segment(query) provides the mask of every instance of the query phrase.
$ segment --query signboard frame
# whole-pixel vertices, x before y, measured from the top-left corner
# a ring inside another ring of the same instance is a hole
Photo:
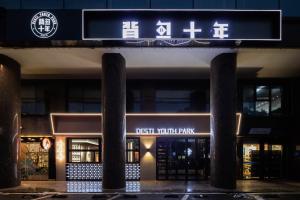
[[[230,9],[82,9],[82,30],[81,37],[82,35],[82,40],[99,41],[103,41],[107,40],[114,41],[129,41],[150,40],[158,40],[156,41],[163,40],[189,40],[210,41],[282,41],[282,10],[252,10]],[[132,11],[151,12],[155,11],[160,12],[176,11],[177,12],[232,12],[278,12],[279,14],[279,38],[273,39],[258,39],[252,38],[254,39],[244,38],[225,38],[221,39],[213,38],[198,38],[193,39],[189,38],[170,38],[166,39],[150,38],[95,38],[89,38],[85,36],[85,12],[99,12],[113,12],[128,11],[128,12]]]

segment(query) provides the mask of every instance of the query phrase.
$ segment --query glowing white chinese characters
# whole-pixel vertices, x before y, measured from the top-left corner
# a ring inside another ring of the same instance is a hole
[[[193,39],[195,38],[195,33],[199,33],[202,32],[202,29],[198,28],[197,30],[195,27],[195,23],[196,22],[192,21],[190,23],[190,28],[188,29],[183,29],[183,32],[190,33],[190,38]]]
[[[213,37],[216,38],[222,39],[227,38],[229,37],[228,32],[227,34],[228,30],[229,24],[221,24],[216,21],[213,26],[214,28],[214,33]]]
[[[162,22],[159,20],[156,25],[159,27],[156,30],[156,31],[159,35],[156,36],[156,38],[162,39],[171,38],[171,22]]]
[[[229,38],[229,23],[220,23],[217,21],[214,22],[212,28],[203,29],[198,26],[196,28],[196,22],[190,20],[188,28],[181,28],[178,30],[178,26],[174,26],[175,30],[174,29],[175,36],[179,31],[187,34],[190,39],[201,38],[207,38],[222,39]],[[134,39],[147,38],[151,38],[154,36],[152,35],[149,36],[148,30],[147,36],[143,37],[143,32],[140,32],[140,26],[139,21],[122,21],[122,39]],[[172,25],[170,21],[157,20],[156,24],[155,34],[156,32],[155,38],[160,39],[172,39]],[[40,21],[45,24],[50,22],[46,21]],[[150,29],[147,26],[146,30]],[[183,36],[186,37],[188,36]]]
[[[138,39],[139,37],[139,22],[137,21],[127,21],[123,22],[123,24],[122,37],[128,39]]]

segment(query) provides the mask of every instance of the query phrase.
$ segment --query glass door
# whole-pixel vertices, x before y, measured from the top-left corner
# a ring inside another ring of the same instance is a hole
[[[280,178],[282,174],[282,145],[274,144],[264,144],[264,155],[265,159],[264,168],[264,177],[265,179]]]
[[[46,150],[41,147],[40,138],[22,138],[21,147],[20,162],[21,172],[21,176],[22,180],[48,180],[49,162],[49,155],[48,150]]]
[[[259,172],[260,162],[260,145],[257,143],[253,143],[255,144],[243,144],[243,178],[246,179],[253,179],[260,178]]]
[[[207,159],[207,150],[206,139],[200,138],[157,138],[157,180],[194,180],[205,179],[206,175]]]

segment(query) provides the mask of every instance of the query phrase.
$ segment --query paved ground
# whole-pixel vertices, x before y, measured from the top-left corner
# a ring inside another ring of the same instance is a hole
[[[224,192],[239,193],[244,192],[249,193],[262,193],[279,192],[283,193],[292,192],[296,192],[300,193],[300,182],[284,181],[267,181],[245,180],[239,180],[237,183],[237,190],[226,190],[217,188],[210,186],[209,182],[205,181],[191,181],[187,182],[183,181],[128,181],[126,184],[126,189],[124,192],[156,192],[175,193],[173,192],[182,193],[216,193]],[[102,192],[102,183],[98,181],[28,181],[23,181],[21,186],[13,188],[1,189],[0,188],[0,192],[13,193],[20,192],[18,193],[31,192],[58,192],[63,193],[70,192],[79,193]]]
[[[125,200],[129,199],[146,200],[202,200],[200,199],[207,200],[282,200],[300,200],[300,194],[282,194],[276,193],[270,194],[234,193],[144,193],[126,194],[122,193],[118,194],[104,193],[106,194],[101,193],[95,194],[88,193],[82,194],[67,193],[53,194],[55,193],[47,194],[30,193],[24,194],[0,194],[0,200],[20,200],[24,199],[29,200],[58,200],[62,199],[69,200],[95,200],[99,199],[104,200]]]
[[[162,199],[169,200],[191,200],[195,199],[212,200],[282,200],[300,200],[300,182],[282,181],[237,181],[237,190],[226,190],[212,187],[208,182],[199,181],[195,182],[173,181],[130,181],[126,183],[126,189],[112,193],[112,191],[102,191],[102,183],[98,181],[89,181],[85,182],[72,181],[68,182],[64,181],[26,181],[22,182],[21,186],[12,188],[0,189],[0,200],[20,200],[24,199],[33,200],[57,200],[59,199],[74,200],[100,199],[107,200],[135,199],[140,200],[158,200]]]

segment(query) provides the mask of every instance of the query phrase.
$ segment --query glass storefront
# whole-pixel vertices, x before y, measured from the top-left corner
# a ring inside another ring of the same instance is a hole
[[[139,138],[127,138],[126,141],[126,163],[139,163],[140,161],[140,147]]]
[[[100,158],[101,152],[100,139],[98,138],[91,139],[79,138],[69,138],[68,141],[68,162],[71,163],[99,163],[101,160],[101,156]]]
[[[246,179],[252,179],[261,177],[259,175],[260,157],[259,159],[260,145],[258,144],[243,144],[243,178]]]
[[[264,144],[264,155],[265,159],[264,166],[264,178],[267,179],[276,178],[280,178],[282,175],[282,145],[268,144]]]
[[[208,139],[200,138],[161,138],[157,138],[157,180],[195,180],[206,179],[208,175],[209,161],[209,146]]]
[[[250,143],[246,144],[243,144],[243,179],[265,179],[280,178],[282,175],[282,153],[283,149],[282,145],[278,144],[274,144],[262,143],[264,144],[256,143]]]
[[[49,154],[48,150],[42,148],[41,143],[42,138],[22,138],[21,141],[20,165],[21,169],[21,176],[22,180],[48,180],[49,175]]]
[[[98,181],[102,179],[103,175],[103,169],[101,153],[101,148],[102,146],[100,138],[67,138],[67,152],[66,175],[66,181],[73,181],[77,180],[84,181]],[[126,170],[125,172],[126,180],[140,180],[140,138],[126,138]]]

